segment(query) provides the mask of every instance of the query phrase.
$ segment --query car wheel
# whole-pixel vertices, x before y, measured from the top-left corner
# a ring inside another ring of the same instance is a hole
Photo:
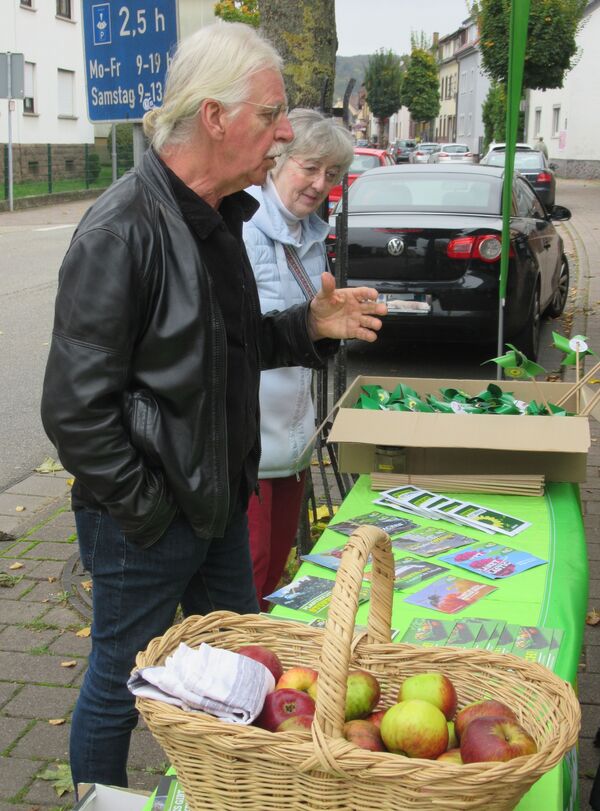
[[[526,323],[520,331],[514,335],[511,342],[520,351],[526,355],[528,359],[535,361],[538,357],[540,340],[541,319],[540,304],[540,296],[539,287],[536,285]]]
[[[552,318],[557,318],[563,313],[567,300],[568,296],[570,279],[569,268],[567,257],[563,254],[561,258],[561,264],[558,281],[553,297],[544,314],[546,316]]]

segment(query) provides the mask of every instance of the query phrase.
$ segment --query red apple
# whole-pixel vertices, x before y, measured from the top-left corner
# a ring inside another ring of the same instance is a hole
[[[459,746],[458,737],[455,730],[455,723],[452,721],[448,721],[447,725],[448,727],[448,734],[449,738],[448,745],[448,751],[456,748]]]
[[[298,715],[294,715],[285,719],[284,721],[280,723],[276,730],[277,732],[286,731],[303,731],[310,730],[313,722],[313,714],[302,714]]]
[[[349,721],[357,719],[365,719],[373,710],[379,701],[381,692],[379,683],[374,675],[364,670],[356,670],[348,672],[347,687],[345,710],[345,721]]]
[[[314,715],[315,707],[314,701],[307,693],[294,689],[282,688],[267,695],[261,712],[254,722],[255,725],[274,732],[285,719],[298,715]]]
[[[316,699],[318,672],[310,667],[301,666],[297,666],[289,669],[283,673],[276,683],[275,690],[286,688],[297,690],[307,693],[314,699]]]
[[[448,738],[448,730],[446,718],[442,712],[432,704],[418,699],[413,699],[400,702],[387,710],[382,721],[380,730],[384,744],[389,751],[412,757],[434,759],[447,750]]]
[[[397,698],[399,702],[412,699],[418,699],[429,702],[442,711],[449,722],[454,716],[456,711],[457,699],[456,691],[451,681],[444,674],[437,672],[425,672],[408,677],[401,685]]]
[[[455,731],[460,741],[466,728],[475,718],[488,717],[504,718],[508,720],[517,721],[516,715],[508,706],[499,701],[491,699],[484,699],[468,704],[457,713],[455,720]]]
[[[463,764],[460,748],[451,748],[437,757],[436,760],[441,761],[455,763],[461,765]]]
[[[258,661],[269,669],[277,683],[283,672],[283,666],[278,656],[268,648],[260,645],[249,645],[238,648],[236,652]]]
[[[380,728],[382,719],[385,714],[387,710],[383,709],[382,710],[378,710],[371,713],[365,720],[369,721],[379,728]]]
[[[353,743],[360,748],[372,751],[386,751],[380,732],[376,725],[367,720],[355,719],[344,724],[344,737],[349,741]]]
[[[537,746],[535,741],[523,727],[515,721],[502,718],[480,717],[470,722],[465,730],[461,739],[460,751],[464,763],[488,762],[493,761],[507,761],[520,756],[533,754],[537,752]]]

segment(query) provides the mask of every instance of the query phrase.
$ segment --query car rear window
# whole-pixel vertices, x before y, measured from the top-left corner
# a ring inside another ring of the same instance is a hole
[[[469,151],[468,147],[466,145],[458,144],[448,144],[443,146],[443,151],[450,153],[465,153]]]
[[[400,211],[456,213],[491,214],[499,214],[502,186],[501,179],[487,175],[427,174],[403,174],[402,176],[383,173],[359,178],[349,189],[348,209],[350,213],[383,211],[381,212]]]
[[[524,169],[535,169],[544,168],[544,161],[541,153],[536,151],[515,151],[515,169],[519,170]],[[486,163],[492,166],[504,166],[506,153],[502,151],[497,151],[490,154],[489,158]]]
[[[348,170],[349,173],[359,174],[369,169],[375,168],[381,164],[377,155],[355,155]]]

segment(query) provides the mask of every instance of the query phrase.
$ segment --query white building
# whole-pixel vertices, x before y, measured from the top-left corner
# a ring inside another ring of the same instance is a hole
[[[555,163],[561,176],[592,178],[600,177],[600,95],[598,43],[600,39],[600,0],[591,0],[586,8],[577,40],[578,48],[577,62],[570,72],[566,74],[563,88],[544,91],[529,91],[527,97],[526,132],[527,141],[533,145],[541,134],[547,146],[550,160]]]

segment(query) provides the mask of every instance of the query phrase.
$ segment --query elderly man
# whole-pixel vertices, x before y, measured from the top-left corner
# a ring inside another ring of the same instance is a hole
[[[221,23],[201,30],[181,44],[170,68],[162,107],[151,112],[143,122],[152,145],[138,166],[101,196],[80,222],[61,267],[53,333],[43,390],[42,419],[64,465],[76,478],[72,495],[83,565],[92,573],[94,609],[90,662],[72,720],[71,765],[74,781],[127,785],[126,766],[130,735],[138,716],[125,684],[137,651],[170,626],[179,603],[187,615],[225,609],[243,613],[258,611],[249,552],[246,512],[249,496],[255,490],[260,452],[258,394],[260,369],[288,365],[320,366],[337,345],[332,339],[355,337],[373,341],[385,310],[372,289],[336,290],[330,274],[323,274],[322,290],[309,303],[261,316],[254,277],[241,240],[242,226],[258,205],[242,188],[263,183],[283,144],[294,138],[287,116],[280,56],[249,26]]]

